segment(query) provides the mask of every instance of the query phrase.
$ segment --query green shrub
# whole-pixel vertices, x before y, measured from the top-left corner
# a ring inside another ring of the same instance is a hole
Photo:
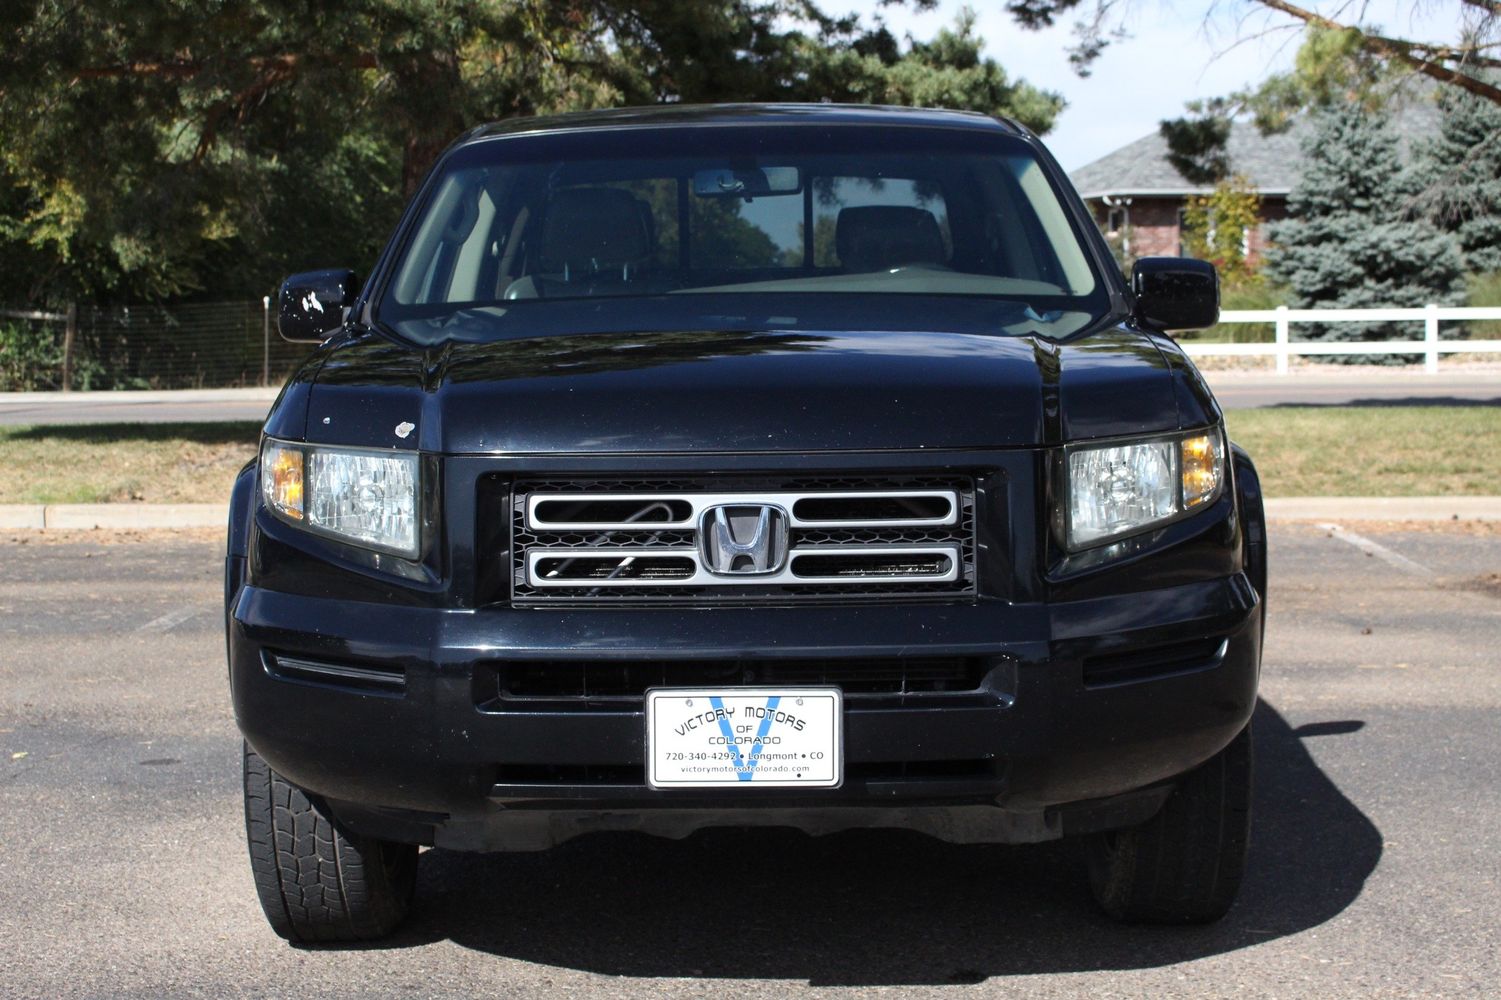
[[[0,323],[0,391],[44,391],[64,388],[62,383],[63,361],[62,331],[59,327],[24,322]],[[73,355],[70,388],[84,390],[108,387],[103,384],[104,366],[88,354],[81,344],[76,344]]]
[[[0,391],[30,391],[60,388],[63,354],[60,339],[54,331],[44,326],[22,322],[0,324]]]
[[[1473,307],[1501,307],[1501,271],[1487,274],[1472,274],[1467,277],[1467,305]],[[1470,339],[1501,339],[1501,321],[1475,321],[1464,324]]]

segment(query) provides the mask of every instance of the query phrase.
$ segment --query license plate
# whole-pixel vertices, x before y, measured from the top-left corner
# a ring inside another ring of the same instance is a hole
[[[838,787],[842,782],[842,694],[838,688],[781,688],[675,689],[648,690],[646,698],[648,784],[654,788],[755,787]]]

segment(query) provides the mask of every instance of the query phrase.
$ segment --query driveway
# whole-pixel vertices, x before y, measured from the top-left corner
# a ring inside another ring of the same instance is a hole
[[[1329,374],[1298,371],[1283,377],[1240,371],[1209,370],[1205,375],[1222,405],[1228,409],[1294,405],[1501,405],[1501,366],[1467,366],[1434,375],[1386,369],[1347,370]],[[280,386],[269,388],[83,393],[0,393],[0,425],[142,422],[263,421]]]
[[[1234,371],[1207,370],[1204,375],[1224,409],[1238,409],[1286,406],[1501,405],[1501,365],[1455,368],[1432,375],[1406,370],[1349,368],[1331,373],[1310,373],[1300,368],[1285,376]]]
[[[955,996],[976,997],[1362,997],[1490,995],[1501,978],[1501,728],[1501,534],[1485,524],[1455,530],[1328,530],[1298,524],[1273,527],[1269,639],[1255,736],[1260,779],[1249,882],[1230,918],[1210,928],[1120,928],[1097,915],[1073,846],[957,847],[898,832],[860,832],[813,839],[795,833],[715,831],[672,843],[629,834],[593,834],[546,853],[490,857],[425,851],[414,920],[389,944],[370,948],[293,949],[272,935],[259,912],[246,863],[238,782],[238,741],[227,702],[220,615],[219,535],[0,535],[0,995],[11,997],[350,997],[363,996],[792,997]]]
[[[0,393],[0,426],[105,423],[155,423],[170,422],[263,421],[279,390],[278,386],[270,388],[100,392]]]

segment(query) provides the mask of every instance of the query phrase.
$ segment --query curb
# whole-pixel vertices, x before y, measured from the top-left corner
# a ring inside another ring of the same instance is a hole
[[[0,505],[0,529],[82,530],[101,529],[178,529],[211,527],[222,528],[227,524],[228,504],[122,504]]]
[[[1501,521],[1501,496],[1455,496],[1451,497],[1309,497],[1269,498],[1264,501],[1268,521],[1320,520],[1325,521]]]
[[[45,530],[133,529],[146,530],[223,527],[228,519],[228,504],[116,504],[0,505],[0,530],[30,529]],[[1268,521],[1501,521],[1501,496],[1461,496],[1457,497],[1315,497],[1270,498],[1265,501]]]

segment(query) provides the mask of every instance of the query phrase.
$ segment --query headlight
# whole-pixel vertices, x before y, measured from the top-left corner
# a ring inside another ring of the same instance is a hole
[[[1069,549],[1079,549],[1167,521],[1210,502],[1217,496],[1225,478],[1223,441],[1218,428],[1189,436],[1099,447],[1075,447],[1066,451],[1068,490],[1066,540]]]
[[[293,444],[266,439],[260,462],[263,497],[266,506],[282,519],[305,529],[414,559],[419,552],[418,523],[418,460],[414,452],[339,449]]]

